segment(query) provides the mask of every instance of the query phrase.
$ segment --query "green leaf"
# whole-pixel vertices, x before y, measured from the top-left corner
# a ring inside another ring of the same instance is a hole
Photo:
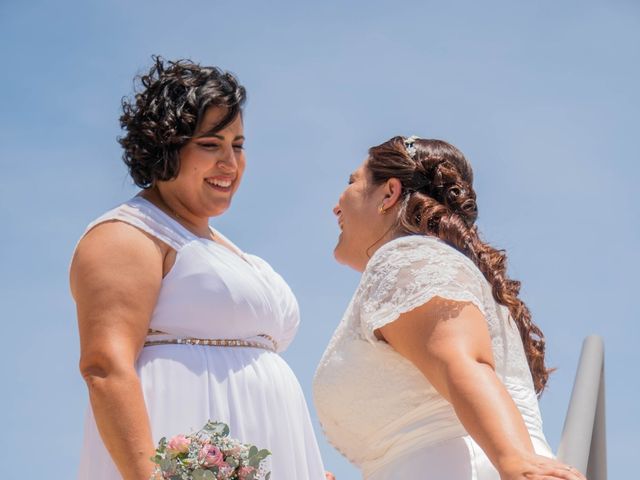
[[[159,442],[156,451],[157,454],[163,454],[166,452],[167,442],[166,437],[163,437]]]
[[[204,472],[206,471],[199,469],[193,471],[192,476],[193,480],[203,480]]]
[[[259,451],[255,456],[259,458],[259,460],[263,460],[268,457],[271,453],[270,451],[266,449],[263,449]]]
[[[213,472],[209,470],[198,469],[193,472],[192,477],[193,480],[216,480],[216,478]]]
[[[176,463],[174,460],[170,459],[162,458],[159,463],[160,467],[163,471],[171,471],[175,469]]]
[[[214,422],[210,420],[204,425],[203,430],[204,430],[211,434],[225,437],[229,435],[229,427],[225,423],[219,422]]]
[[[249,466],[253,467],[258,468],[261,462],[272,453],[268,449],[263,449],[258,451],[257,447],[251,447],[250,454],[248,461]]]

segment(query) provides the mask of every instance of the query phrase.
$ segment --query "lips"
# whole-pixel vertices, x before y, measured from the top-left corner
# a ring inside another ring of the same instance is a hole
[[[208,185],[217,190],[226,192],[231,190],[231,186],[233,185],[233,179],[228,177],[208,177],[203,180],[208,184]]]

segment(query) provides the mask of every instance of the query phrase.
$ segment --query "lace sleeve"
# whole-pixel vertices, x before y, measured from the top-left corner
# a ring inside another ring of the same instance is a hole
[[[472,261],[458,251],[436,238],[424,236],[411,236],[393,240],[379,249],[369,262],[363,274],[360,306],[362,334],[371,342],[378,342],[373,331],[395,320],[402,314],[410,311],[426,303],[434,297],[439,297],[460,302],[472,302],[487,317],[483,302],[483,287],[484,277]]]

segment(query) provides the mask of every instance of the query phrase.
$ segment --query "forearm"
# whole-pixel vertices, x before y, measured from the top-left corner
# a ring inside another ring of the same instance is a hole
[[[501,465],[516,456],[534,452],[529,433],[520,413],[508,392],[491,367],[484,363],[469,360],[460,362],[448,369],[447,378],[448,395],[459,419],[467,431],[483,450],[497,469],[501,471]]]
[[[110,373],[105,375],[84,375],[88,386],[91,404],[98,429],[104,443],[118,469],[125,480],[149,480],[153,470],[153,465],[150,459],[154,454],[155,448],[153,442],[146,408],[139,379],[134,370],[127,372]]]

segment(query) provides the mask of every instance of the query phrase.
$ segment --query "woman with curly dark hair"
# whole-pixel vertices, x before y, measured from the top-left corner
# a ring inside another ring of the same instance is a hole
[[[369,156],[352,176],[334,211],[342,230],[334,254],[338,261],[362,272],[361,282],[319,365],[314,382],[314,396],[321,422],[330,441],[362,471],[365,479],[418,478],[424,480],[482,480],[585,479],[578,471],[555,460],[545,438],[536,395],[544,390],[549,374],[544,358],[545,339],[519,296],[520,283],[506,276],[506,255],[481,240],[476,226],[477,208],[471,167],[460,151],[444,141],[397,137],[369,150]]]
[[[131,100],[124,100],[121,124],[125,132],[120,141],[131,177],[142,192],[91,222],[75,250],[70,273],[71,290],[77,306],[81,348],[80,370],[88,386],[91,405],[87,412],[79,478],[89,480],[146,480],[152,476],[154,448],[160,438],[189,433],[210,420],[228,423],[232,436],[272,451],[266,466],[276,480],[322,480],[325,475],[302,391],[292,371],[280,356],[295,336],[299,321],[298,304],[287,284],[264,260],[244,252],[208,223],[210,218],[225,214],[240,184],[245,167],[242,107],[246,91],[232,74],[186,61],[166,62],[157,57],[149,73],[141,77],[142,90]]]

